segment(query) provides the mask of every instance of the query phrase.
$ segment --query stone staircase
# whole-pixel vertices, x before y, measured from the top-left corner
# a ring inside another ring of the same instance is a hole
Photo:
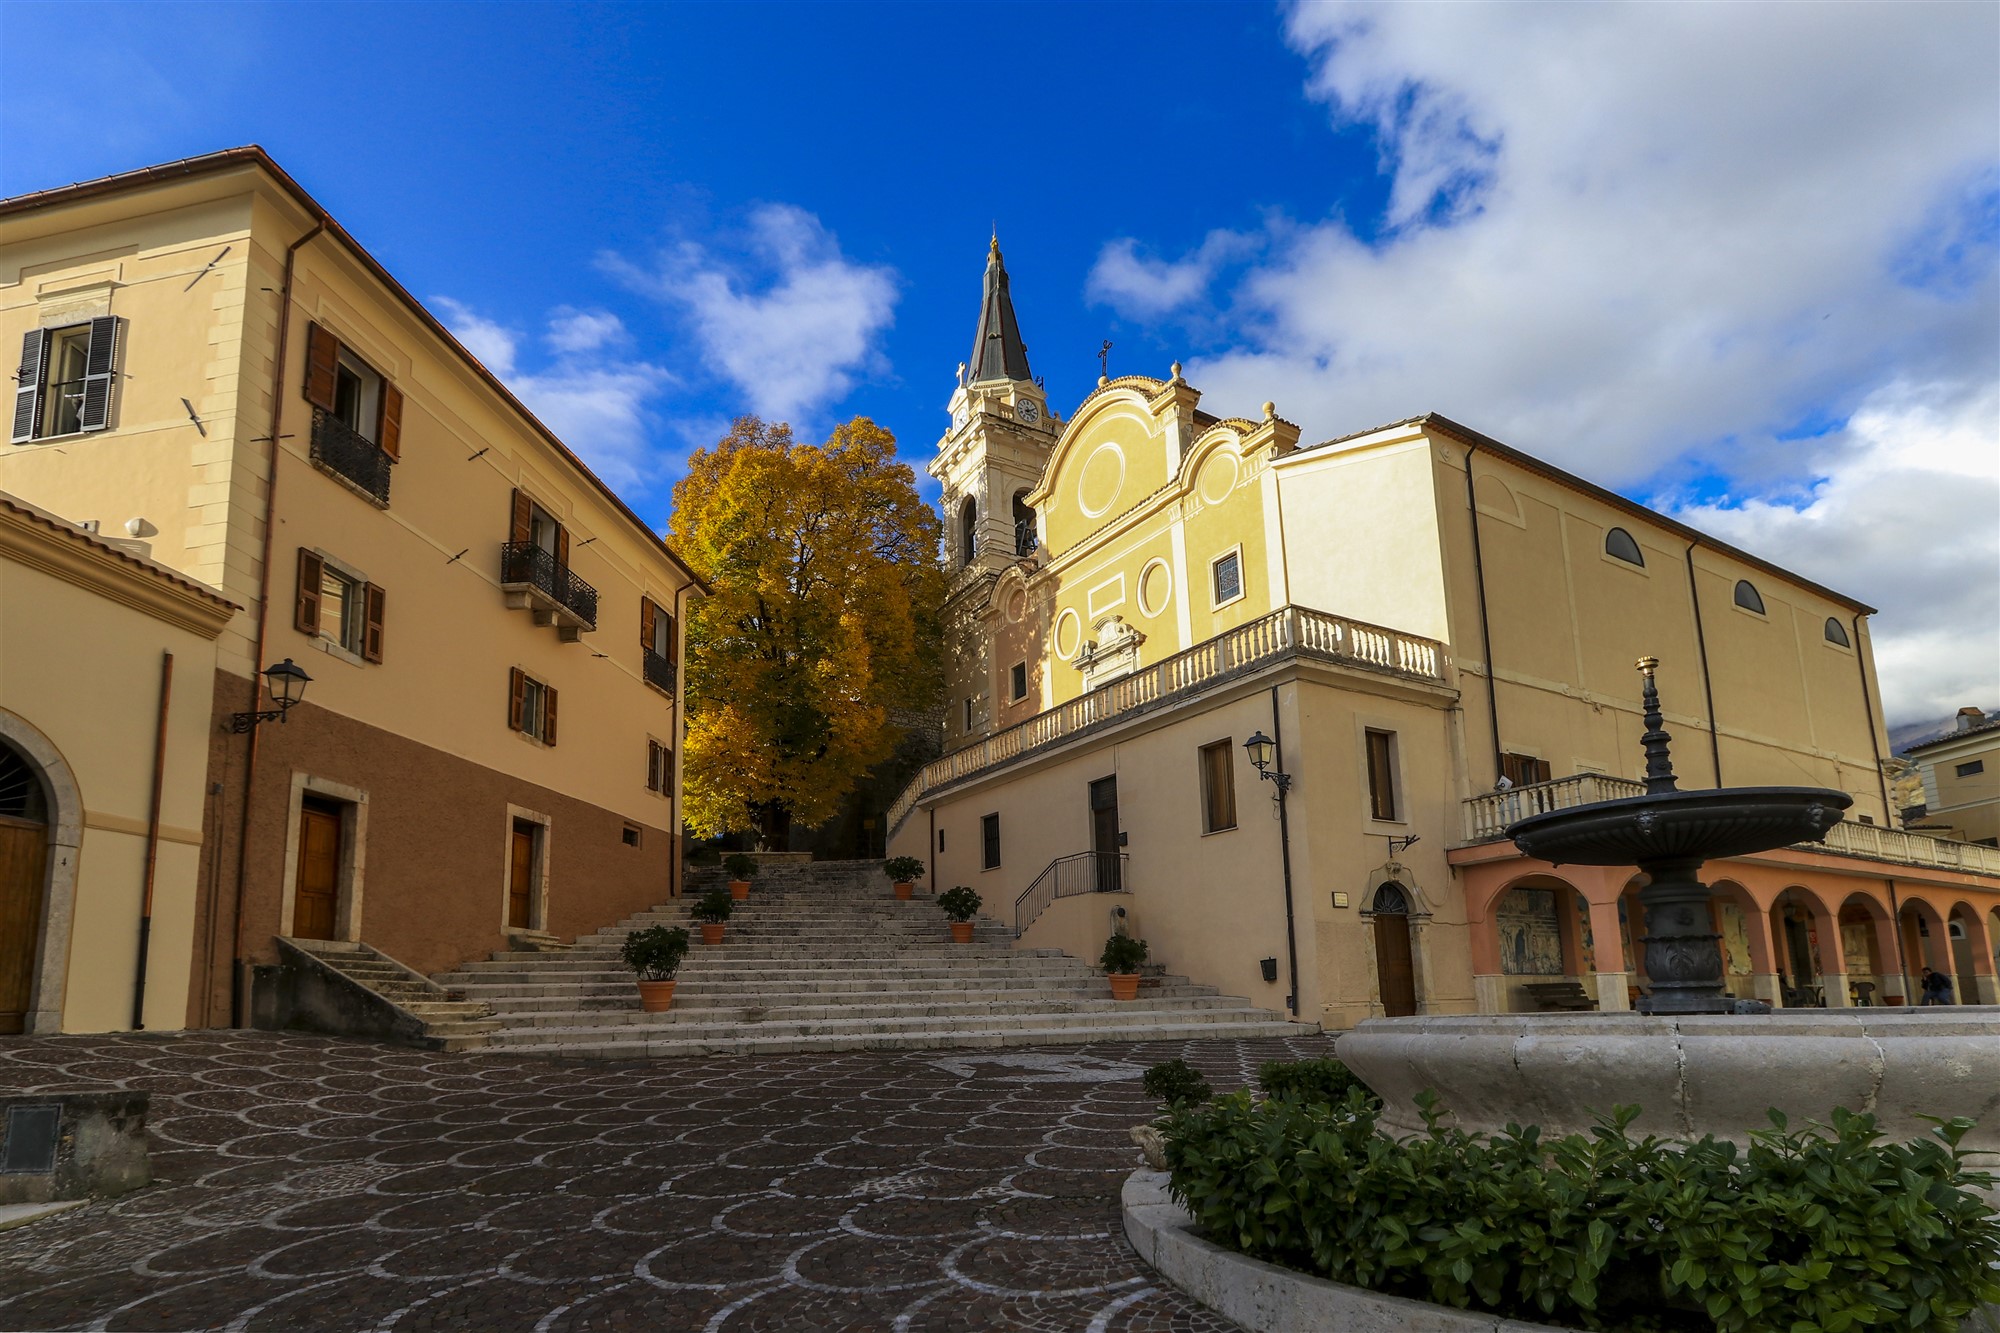
[[[487,1044],[488,1036],[502,1027],[486,1005],[451,994],[446,988],[366,944],[286,938],[281,942],[351,988],[348,1003],[332,1002],[341,1016],[323,1015],[317,1026],[364,1035],[378,1035],[442,1051],[472,1050]],[[351,1007],[355,1001],[375,1012],[356,1014]]]
[[[686,910],[694,898],[725,881],[718,871],[691,874],[686,896],[578,940],[566,953],[502,953],[435,978],[455,995],[489,1006],[500,1025],[487,1044],[524,1053],[608,1059],[734,1053],[1017,1046],[1095,1041],[1265,1037],[1297,1034],[1281,1016],[1174,976],[1148,975],[1135,1002],[1115,1002],[1100,970],[1058,951],[1015,949],[1008,929],[989,917],[978,920],[973,944],[954,945],[933,899],[897,902],[874,861],[767,866],[755,881],[749,902],[736,904],[722,946],[705,946]],[[651,1016],[640,1010],[633,976],[617,955],[627,931],[656,923],[687,926],[693,939],[671,1012]]]

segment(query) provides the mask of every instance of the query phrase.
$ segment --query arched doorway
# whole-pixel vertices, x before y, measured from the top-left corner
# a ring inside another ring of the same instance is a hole
[[[35,1005],[35,988],[50,844],[48,798],[36,765],[6,741],[0,739],[0,1034],[23,1034]]]
[[[1382,883],[1375,892],[1370,909],[1376,954],[1378,991],[1385,1017],[1410,1016],[1417,1014],[1409,898],[1400,887],[1392,883]]]

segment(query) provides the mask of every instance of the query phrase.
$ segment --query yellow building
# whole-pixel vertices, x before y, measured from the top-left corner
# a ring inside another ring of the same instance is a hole
[[[90,533],[18,498],[0,493],[0,1034],[179,1028],[184,1025],[193,954],[216,640],[238,609],[219,594],[136,552],[134,542]]]
[[[2000,717],[1990,718],[1980,708],[1960,708],[1953,731],[1906,747],[1902,753],[1917,764],[1923,786],[1925,827],[1945,836],[1989,847],[2000,847]]]
[[[1491,1011],[1570,1001],[1624,1009],[1644,983],[1633,873],[1564,872],[1522,859],[1500,831],[1525,813],[1639,790],[1639,656],[1657,656],[1685,785],[1820,785],[1850,792],[1855,806],[1825,844],[1712,867],[1736,993],[1795,1003],[1880,1002],[1908,994],[1903,975],[1942,961],[1946,926],[1971,941],[1963,994],[1994,997],[1994,942],[2000,931],[2000,860],[1892,831],[1866,606],[1435,414],[1308,446],[1268,402],[1254,418],[1211,416],[1180,372],[1105,380],[1062,421],[1030,374],[997,245],[991,249],[974,360],[963,367],[936,461],[957,572],[947,748],[891,809],[892,849],[930,857],[937,885],[965,882],[1016,912],[1023,940],[1092,954],[1115,918],[1136,929],[1173,968],[1241,995],[1297,1000],[1297,1018],[1339,1028],[1378,1013]],[[1261,778],[1244,743],[1260,732],[1278,745]]]
[[[10,443],[0,446],[0,487],[65,516],[143,538],[153,559],[246,607],[222,632],[211,698],[206,803],[180,822],[206,830],[187,1021],[212,1026],[265,1011],[276,937],[363,942],[426,973],[496,949],[591,929],[675,892],[681,623],[697,581],[667,546],[315,201],[254,146],[0,202],[0,344],[23,348]],[[233,731],[234,715],[272,710],[259,674],[288,658],[311,675],[303,701],[282,719]]]

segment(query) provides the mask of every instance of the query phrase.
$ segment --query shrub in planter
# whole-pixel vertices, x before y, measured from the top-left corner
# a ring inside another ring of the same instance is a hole
[[[883,871],[892,883],[896,897],[903,900],[911,899],[913,883],[925,873],[925,863],[917,857],[901,856],[889,859],[883,863]]]
[[[1142,1084],[1145,1092],[1172,1107],[1195,1105],[1209,1101],[1213,1095],[1212,1087],[1201,1073],[1184,1060],[1177,1059],[1151,1066],[1143,1075]]]
[[[1113,934],[1108,938],[1100,959],[1100,965],[1106,973],[1114,1000],[1128,1001],[1135,999],[1140,978],[1139,969],[1149,956],[1146,941],[1124,934]]]
[[[628,934],[621,948],[622,960],[635,972],[643,1010],[648,1013],[670,1010],[676,983],[676,974],[689,949],[689,935],[684,928],[655,925]]]
[[[1379,1108],[1379,1098],[1339,1059],[1330,1058],[1266,1062],[1258,1069],[1258,1084],[1267,1097],[1335,1104],[1344,1103],[1350,1090],[1359,1089],[1374,1106]]]
[[[724,858],[723,866],[730,879],[729,889],[732,899],[736,901],[747,900],[751,886],[750,882],[759,869],[759,862],[746,854],[737,851]]]
[[[690,915],[700,923],[704,943],[710,945],[721,944],[724,933],[724,924],[732,914],[733,906],[731,895],[725,889],[715,888],[706,893],[690,910]]]
[[[1957,1147],[1970,1121],[1939,1122],[1928,1140],[1884,1143],[1872,1116],[1836,1109],[1831,1126],[1792,1131],[1778,1112],[1745,1150],[1710,1138],[1681,1143],[1629,1135],[1638,1108],[1620,1107],[1592,1133],[1545,1138],[1532,1126],[1489,1138],[1440,1127],[1435,1096],[1420,1098],[1429,1132],[1398,1142],[1376,1132],[1374,1110],[1358,1088],[1337,1105],[1279,1096],[1255,1104],[1245,1092],[1171,1110],[1164,1123],[1172,1189],[1210,1238],[1255,1257],[1372,1290],[1534,1321],[1628,1333],[1765,1333],[1769,1330],[1953,1332],[1978,1303],[2000,1300],[2000,1219],[1972,1189],[1992,1177],[1967,1169]]]
[[[949,921],[953,940],[958,943],[970,943],[973,937],[974,919],[982,904],[981,896],[967,886],[956,886],[938,896],[937,903]]]

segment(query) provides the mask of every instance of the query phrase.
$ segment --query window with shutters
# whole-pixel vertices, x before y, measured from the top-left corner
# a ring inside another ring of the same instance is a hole
[[[538,624],[555,626],[562,641],[575,642],[584,631],[596,629],[597,590],[570,570],[571,540],[567,528],[523,489],[517,488],[511,494],[508,540],[502,546],[501,582],[509,606],[532,611]]]
[[[299,552],[296,598],[295,627],[304,634],[314,637],[326,651],[354,662],[382,663],[386,598],[384,589],[322,552],[302,547]]]
[[[1199,762],[1204,818],[1204,834],[1234,829],[1237,825],[1233,783],[1233,739],[1226,739],[1200,747]]]
[[[640,630],[643,676],[647,683],[670,695],[674,694],[677,681],[677,646],[675,617],[652,598],[641,598]]]
[[[1395,822],[1399,820],[1399,810],[1394,733],[1370,729],[1365,732],[1368,792],[1371,818],[1378,821]]]
[[[982,815],[981,824],[982,854],[982,869],[999,868],[1001,864],[1000,817],[998,813]]]
[[[389,504],[391,467],[399,459],[403,395],[391,382],[341,342],[335,333],[315,322],[308,327],[304,396],[314,409],[309,458],[320,470],[343,482],[381,508]]]
[[[120,337],[118,319],[105,315],[71,327],[31,330],[25,333],[18,372],[11,442],[21,443],[107,429],[109,422]]]
[[[557,736],[557,689],[513,667],[510,671],[509,722],[511,729],[547,745],[555,745]]]
[[[1515,787],[1551,781],[1552,777],[1551,766],[1546,760],[1532,756],[1515,753],[1504,753],[1501,757],[1502,774]]]
[[[648,742],[648,790],[661,795],[671,795],[673,778],[673,749],[649,737]]]

